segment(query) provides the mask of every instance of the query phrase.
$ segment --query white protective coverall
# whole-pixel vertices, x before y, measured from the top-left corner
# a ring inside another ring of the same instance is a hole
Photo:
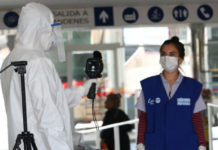
[[[35,142],[39,150],[73,150],[73,143],[70,118],[70,113],[69,108],[75,106],[80,100],[82,96],[87,94],[92,81],[90,80],[78,88],[68,89],[64,89],[53,64],[46,56],[45,58],[44,50],[49,48],[52,42],[51,34],[52,30],[51,25],[53,22],[53,14],[48,8],[43,5],[36,3],[30,3],[22,8],[18,24],[18,30],[14,49],[5,60],[2,67],[3,68],[10,64],[13,61],[19,61],[24,60],[29,63],[26,67],[25,82],[27,110],[28,126],[29,131],[34,134]],[[9,149],[12,150],[18,134],[20,134],[23,130],[22,101],[21,93],[20,74],[14,71],[14,67],[11,67],[2,73],[1,77],[3,94],[5,103],[8,122],[9,142]]]

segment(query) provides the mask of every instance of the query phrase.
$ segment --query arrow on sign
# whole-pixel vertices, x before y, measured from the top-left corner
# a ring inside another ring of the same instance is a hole
[[[99,17],[102,21],[104,23],[106,23],[106,21],[108,18],[108,14],[104,11],[102,11]]]

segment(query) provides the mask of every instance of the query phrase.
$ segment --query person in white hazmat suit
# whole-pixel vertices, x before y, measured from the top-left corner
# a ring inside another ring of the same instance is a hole
[[[96,82],[96,80],[89,80],[84,83],[84,85],[77,88],[69,89],[64,89],[53,64],[45,55],[44,51],[50,48],[53,42],[52,33],[53,15],[50,9],[41,4],[35,3],[28,3],[22,8],[18,23],[18,27],[15,45],[15,47],[3,63],[2,68],[6,67],[13,61],[27,61],[28,63],[26,67],[25,82],[28,128],[29,131],[34,134],[35,142],[38,150],[73,150],[73,138],[71,129],[70,114],[69,108],[75,106],[80,100],[83,95],[87,95],[92,82]],[[12,150],[18,134],[20,134],[23,130],[22,102],[20,78],[20,75],[14,71],[14,67],[11,67],[2,73],[1,78],[2,87],[5,103],[8,122],[9,144],[9,149]]]

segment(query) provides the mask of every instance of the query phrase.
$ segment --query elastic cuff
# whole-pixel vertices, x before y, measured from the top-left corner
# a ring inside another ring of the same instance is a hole
[[[86,96],[85,93],[85,87],[81,86],[80,85],[77,89],[77,93],[81,95],[82,96]]]

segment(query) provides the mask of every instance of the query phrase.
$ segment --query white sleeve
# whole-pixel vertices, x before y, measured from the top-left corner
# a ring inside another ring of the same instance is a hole
[[[74,87],[68,88],[64,90],[66,97],[67,98],[69,107],[73,107],[79,103],[81,99],[84,94],[83,94],[85,89],[83,88],[85,87],[81,86],[79,87]]]
[[[69,107],[73,107],[79,103],[82,97],[82,96],[86,96],[87,95],[92,84],[92,83],[96,83],[96,79],[89,79],[81,86],[77,87],[73,87],[66,89],[65,90],[65,94],[68,101],[68,103]]]
[[[194,113],[197,113],[206,109],[206,106],[203,99],[201,95],[200,95],[197,101],[196,102],[194,109]]]
[[[141,91],[139,96],[138,101],[135,106],[138,110],[140,110],[144,112],[146,112],[145,103],[145,101],[143,91]]]

